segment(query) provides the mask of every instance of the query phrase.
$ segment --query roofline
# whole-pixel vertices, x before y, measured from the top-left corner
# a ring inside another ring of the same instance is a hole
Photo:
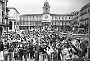
[[[35,15],[33,16],[41,15],[43,14],[23,14],[19,16],[32,16]]]
[[[90,4],[90,2],[88,3],[81,8],[80,11],[84,10],[85,9],[89,8]],[[86,7],[87,6],[89,7]]]
[[[51,15],[62,16],[74,16],[71,14],[49,14]]]
[[[74,16],[71,14],[50,14],[51,16],[55,16],[53,15],[58,16]],[[21,15],[18,16],[33,16],[42,15],[44,14],[23,14]]]
[[[14,7],[6,7],[9,9],[14,9],[20,14],[18,10]]]

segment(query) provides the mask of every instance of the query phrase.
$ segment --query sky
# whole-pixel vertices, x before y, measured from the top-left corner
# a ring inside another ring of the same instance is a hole
[[[70,14],[70,13],[75,11],[79,11],[81,8],[82,7],[88,3],[90,2],[90,0],[48,0],[50,7],[50,13],[53,14]],[[20,13],[21,14],[42,14],[43,13],[43,9],[42,8],[44,4],[44,2],[47,0],[8,0],[8,7],[15,7]]]

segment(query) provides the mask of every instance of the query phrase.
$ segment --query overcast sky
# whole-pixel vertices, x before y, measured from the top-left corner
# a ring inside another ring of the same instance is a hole
[[[79,11],[81,7],[82,7],[88,3],[90,2],[90,0],[48,0],[50,7],[51,5],[50,12],[50,13],[55,14],[66,14],[70,13],[74,11]],[[20,13],[21,14],[42,14],[43,12],[42,6],[43,8],[44,2],[47,0],[8,0],[8,7],[15,7]]]

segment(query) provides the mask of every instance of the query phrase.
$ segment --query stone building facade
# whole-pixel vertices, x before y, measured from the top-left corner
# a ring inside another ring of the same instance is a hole
[[[2,35],[3,31],[7,31],[8,23],[8,11],[9,11],[7,7],[7,4],[8,0],[0,0],[0,35]]]
[[[26,14],[20,15],[19,25],[19,29],[22,30],[30,30],[35,29],[39,30],[48,29],[52,29],[50,30],[56,29],[58,31],[71,31],[70,26],[71,20],[72,22],[72,16],[74,15],[70,14],[51,14],[50,11],[50,6],[48,1],[45,1],[44,4],[43,9],[43,13],[41,14]]]
[[[18,10],[16,8],[12,7],[8,7],[9,11],[8,15],[9,19],[8,17],[9,23],[10,25],[11,23],[11,27],[9,27],[8,31],[14,31],[14,32],[18,30],[18,26],[17,23],[19,20],[19,14],[20,14]]]

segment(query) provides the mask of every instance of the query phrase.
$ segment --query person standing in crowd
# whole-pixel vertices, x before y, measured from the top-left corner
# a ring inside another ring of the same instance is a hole
[[[8,61],[8,50],[6,46],[4,49],[4,60],[7,61]]]
[[[4,60],[4,56],[3,52],[4,48],[3,43],[4,42],[0,41],[0,61],[3,61]]]
[[[55,47],[54,50],[54,54],[53,52],[54,58],[53,56],[54,61],[57,61],[57,52]]]
[[[51,59],[52,57],[51,56],[52,52],[54,52],[53,48],[51,46],[47,48],[48,60],[49,61],[53,60]]]
[[[29,52],[30,54],[29,49],[29,43],[31,42],[28,42],[27,45],[27,52],[28,50],[27,54],[27,58],[29,58]]]
[[[28,51],[26,43],[23,47],[23,53],[25,61],[27,61],[27,57]]]
[[[23,48],[21,46],[19,49],[19,55],[20,61],[24,60],[23,59]]]
[[[33,57],[33,45],[30,45],[29,48],[30,55],[30,59],[33,59],[32,55]]]
[[[33,47],[32,54],[32,58],[34,61],[34,49]]]
[[[12,61],[13,55],[12,56],[13,51],[13,47],[12,47],[11,43],[10,43],[8,51],[9,53],[9,61]]]
[[[62,60],[61,55],[61,47],[59,47],[58,50],[58,60]]]
[[[14,56],[15,60],[17,60],[19,56],[18,51],[19,53],[19,50],[17,46],[15,49],[14,47]]]

